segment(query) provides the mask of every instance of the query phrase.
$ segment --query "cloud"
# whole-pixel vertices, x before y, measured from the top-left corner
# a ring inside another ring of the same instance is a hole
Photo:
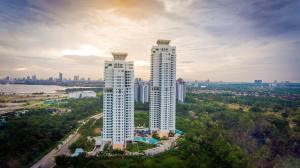
[[[105,58],[91,55],[88,56],[84,55],[85,56],[79,55],[64,55],[63,57],[73,61],[78,64],[87,65],[92,65],[97,66],[102,65]]]
[[[23,68],[25,67],[21,68],[16,68],[15,71],[25,71],[29,69],[27,68]]]
[[[194,1],[194,6],[200,9],[203,13],[203,9],[205,9],[204,11],[213,11],[211,16],[208,17],[208,19],[217,20],[220,18],[229,17],[229,20],[225,18],[224,22],[219,22],[212,25],[216,26],[221,29],[225,27],[218,27],[219,23],[230,23],[237,19],[243,22],[237,22],[235,23],[238,28],[241,24],[245,24],[253,31],[257,33],[261,36],[270,36],[282,34],[297,33],[299,34],[300,26],[300,15],[299,11],[300,5],[300,0],[253,0],[249,1],[231,0],[224,1],[220,0],[211,1],[205,0],[201,1]],[[218,28],[216,31],[219,32]]]
[[[271,1],[263,0],[264,1],[258,0],[254,0],[256,1],[248,1],[247,5],[249,5],[251,9],[252,10],[244,10],[239,13],[247,19],[254,20],[257,26],[265,27],[268,30],[265,30],[266,32],[274,34],[287,33],[294,31],[298,31],[299,33],[300,25],[299,16],[300,18],[299,10],[300,4],[298,0],[275,0]]]
[[[55,76],[59,72],[64,72],[64,76],[71,76],[78,74],[95,78],[103,77],[103,64],[104,60],[113,58],[110,53],[114,51],[121,51],[128,52],[128,60],[135,60],[135,76],[149,79],[150,67],[150,49],[158,38],[172,39],[171,44],[177,46],[177,75],[189,79],[206,79],[232,81],[252,81],[255,76],[271,81],[275,79],[282,80],[300,81],[299,74],[299,43],[300,39],[299,32],[299,0],[254,0],[250,1],[228,0],[138,0],[38,0],[23,0],[7,1],[0,1],[0,67],[6,71],[1,71],[0,75],[10,75],[21,76],[27,74],[13,69],[23,67],[29,68],[25,73],[34,73],[39,72],[38,76]]]
[[[186,64],[191,64],[195,62],[193,61],[182,61],[179,63]]]
[[[133,19],[144,19],[148,17],[156,14],[158,15],[164,12],[164,5],[162,1],[156,0],[148,1],[150,0],[88,0],[90,1],[82,0],[38,0],[40,1],[32,0],[17,0],[13,2],[7,1],[0,1],[0,10],[5,12],[0,13],[1,17],[1,21],[7,22],[11,22],[19,24],[26,24],[29,22],[37,22],[46,24],[58,24],[62,26],[65,24],[81,21],[91,14],[92,14],[96,11],[103,10],[107,10],[112,11],[118,15],[121,15]]]
[[[63,50],[63,54],[66,55],[82,55],[86,56],[91,55],[99,54],[100,52],[98,48],[92,45],[84,44],[79,46],[81,47],[78,49],[67,49]]]

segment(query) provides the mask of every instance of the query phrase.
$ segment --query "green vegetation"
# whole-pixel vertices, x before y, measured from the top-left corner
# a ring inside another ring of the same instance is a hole
[[[141,126],[145,127],[149,127],[149,113],[146,111],[135,111],[134,118],[135,116],[134,121],[135,119],[134,125],[135,123],[135,127]]]
[[[93,157],[83,155],[73,158],[65,156],[60,156],[56,158],[57,167],[159,167],[287,167],[296,167],[300,162],[300,103],[298,90],[276,89],[267,91],[254,88],[223,88],[226,92],[216,92],[219,88],[208,93],[196,92],[187,94],[187,103],[177,105],[176,127],[185,133],[183,137],[178,140],[177,147],[167,152],[152,157],[140,156],[123,156],[121,151],[112,151],[109,146],[106,150],[118,155],[113,157],[103,154]],[[102,107],[101,93],[101,97],[77,100],[69,100],[64,103],[44,106],[32,106],[27,113],[16,116],[12,113],[4,116],[7,121],[6,125],[0,129],[0,167],[27,167],[54,147],[65,137],[89,116],[99,113]],[[94,142],[91,137],[100,136],[99,128],[102,128],[102,119],[97,120],[92,119],[79,129],[81,137],[69,148],[73,151],[76,147],[80,147],[89,152],[94,146]],[[135,103],[135,126],[149,126],[149,104]],[[128,151],[139,152],[154,146],[143,143],[133,143],[127,145]],[[70,112],[53,113],[56,108],[63,109],[70,109]]]
[[[152,134],[152,138],[154,138],[160,140],[160,137],[159,136],[156,132]]]
[[[57,167],[145,167],[296,167],[300,161],[300,103],[299,98],[285,99],[286,95],[298,93],[294,91],[269,91],[277,96],[273,96],[264,90],[258,93],[263,96],[240,95],[232,93],[192,93],[187,95],[187,103],[177,105],[177,118],[176,127],[185,132],[184,136],[178,140],[177,147],[169,151],[153,157],[137,156],[119,156],[109,157],[106,155],[100,155],[96,157],[91,157],[81,156],[77,158],[73,158],[62,156],[57,158]],[[147,122],[147,113],[135,112],[135,122],[139,124]],[[246,88],[236,89],[229,89],[225,89],[229,91],[239,92],[245,89],[248,94],[256,90]],[[140,150],[140,145],[132,145],[127,147],[132,151],[136,151]],[[137,110],[147,109],[147,105],[138,104],[134,107]]]
[[[138,110],[143,111],[149,111],[149,103],[147,103],[135,102],[135,111],[140,111]]]
[[[102,129],[103,122],[102,118],[97,120],[96,119],[92,119],[87,123],[81,127],[79,131],[80,135],[80,138],[69,147],[72,153],[73,152],[74,152],[76,148],[81,148],[85,150],[86,151],[90,151],[94,148],[95,142],[93,138],[92,140],[93,137],[100,136],[100,132],[97,133],[97,129]],[[148,127],[148,120],[149,122],[148,114],[149,116],[148,112],[144,111],[136,111],[135,114],[135,126],[141,126]],[[132,148],[134,152],[136,148],[140,146],[139,150],[140,149],[148,149],[150,146],[153,147],[153,145],[151,145],[139,143],[140,144],[130,144],[129,146],[130,152]]]
[[[73,152],[74,152],[76,148],[81,148],[85,151],[91,151],[95,146],[95,140],[91,138],[95,137],[100,136],[100,131],[103,126],[103,121],[101,117],[100,119],[96,120],[97,119],[92,119],[84,125],[79,129],[80,137],[80,138],[69,147],[72,153]]]
[[[224,167],[248,167],[248,158],[238,146],[228,143],[225,139],[220,129],[217,124],[206,116],[203,116],[196,120],[182,123],[182,127],[188,126],[191,130],[186,134],[184,138],[179,141],[178,149],[174,149],[168,152],[150,158],[146,157],[129,157],[123,156],[109,157],[101,155],[97,157],[88,157],[82,156],[78,158],[73,158],[62,156],[56,158],[57,162],[57,167],[67,167],[71,165],[76,166],[80,165],[82,167],[200,167]],[[140,151],[142,147],[140,143],[138,146],[133,145],[128,147],[130,151]],[[145,149],[151,146],[146,145]]]
[[[157,145],[152,144],[148,144],[143,142],[135,142],[133,143],[128,143],[127,146],[127,150],[131,152],[143,152],[145,150],[152,148],[153,148]]]
[[[292,100],[287,100],[271,97],[238,96],[231,94],[203,94],[188,94],[189,103],[179,106],[178,110],[177,125],[178,128],[183,130],[189,132],[190,127],[185,120],[196,120],[204,115],[213,120],[218,126],[225,140],[241,149],[250,161],[252,167],[271,167],[282,166],[287,163],[287,159],[293,162],[299,162],[300,150],[300,137],[299,132],[300,104],[298,99]],[[228,105],[233,103],[238,104],[240,108],[228,108]],[[188,117],[185,115],[187,114],[191,115]],[[294,126],[290,127],[293,122]],[[246,107],[250,107],[248,111]]]
[[[7,122],[5,126],[0,129],[0,167],[9,167],[14,168],[23,167],[27,167],[45,154],[58,144],[65,137],[78,126],[78,121],[86,118],[97,113],[102,107],[102,100],[99,98],[91,98],[76,100],[70,100],[60,108],[70,108],[71,112],[58,115],[52,115],[53,111],[51,107],[47,108],[43,108],[27,109],[30,111],[25,114],[21,114],[16,117],[13,112],[5,115]]]

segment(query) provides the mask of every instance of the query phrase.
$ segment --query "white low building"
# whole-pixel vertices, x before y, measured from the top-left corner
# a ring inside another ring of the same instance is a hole
[[[93,91],[75,91],[77,92],[73,92],[69,93],[69,98],[76,99],[91,97],[96,97],[96,93]]]

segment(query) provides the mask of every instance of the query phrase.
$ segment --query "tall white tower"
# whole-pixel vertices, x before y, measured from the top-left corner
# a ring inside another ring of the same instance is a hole
[[[126,145],[126,141],[133,140],[134,136],[134,63],[131,61],[125,61],[128,53],[112,53],[114,60],[110,61],[105,61],[104,77],[105,81],[105,87],[103,93],[103,132],[103,140],[112,142],[114,149],[119,149],[123,150]]]
[[[150,93],[150,131],[157,131],[160,137],[167,136],[170,131],[175,132],[175,127],[176,105],[176,47],[169,45],[170,40],[157,40],[157,46],[153,46],[151,50],[151,70]]]

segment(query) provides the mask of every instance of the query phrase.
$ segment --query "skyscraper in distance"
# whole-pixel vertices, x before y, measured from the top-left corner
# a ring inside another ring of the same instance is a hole
[[[148,103],[149,101],[149,83],[145,81],[142,81],[141,78],[137,78],[135,79],[134,90],[134,98],[135,102]]]
[[[74,75],[74,81],[79,81],[79,75]]]
[[[138,100],[142,103],[148,103],[149,101],[149,83],[147,82],[142,82],[140,83],[139,92],[140,94],[139,95],[140,99]]]
[[[157,131],[160,137],[167,136],[170,131],[175,133],[175,129],[176,103],[176,46],[169,46],[170,40],[157,40],[157,46],[153,46],[151,50],[151,67],[150,90],[150,131],[152,132]]]
[[[113,149],[119,149],[123,150],[126,146],[126,141],[133,140],[134,136],[134,63],[131,61],[126,61],[127,53],[112,53],[114,59],[111,61],[105,61],[105,65],[104,74],[105,85],[103,94],[103,134],[102,136],[104,141],[109,141],[113,144]]]
[[[32,75],[32,80],[34,81],[38,80],[37,79],[36,75]]]
[[[186,94],[186,88],[185,81],[183,79],[179,78],[176,82],[176,98],[178,102],[183,103],[185,102]]]
[[[61,83],[63,79],[63,75],[60,71],[59,73],[59,80]]]
[[[137,78],[135,79],[134,88],[134,98],[135,102],[138,102],[140,99],[140,90],[141,78]]]

